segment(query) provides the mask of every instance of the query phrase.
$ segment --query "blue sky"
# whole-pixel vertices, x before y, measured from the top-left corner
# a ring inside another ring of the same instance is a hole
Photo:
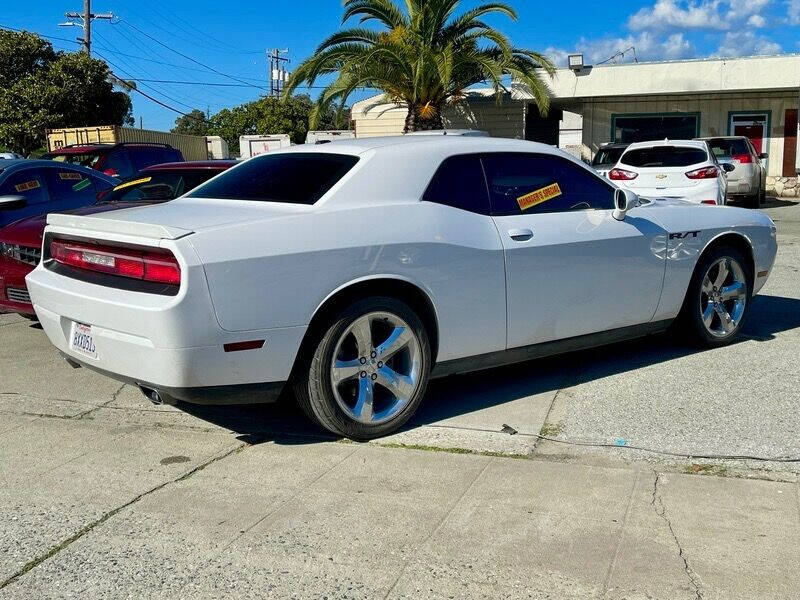
[[[320,40],[340,26],[341,0],[314,0],[222,3],[203,0],[127,0],[93,0],[94,12],[114,12],[119,22],[96,21],[92,27],[95,52],[112,63],[112,68],[120,77],[193,83],[140,82],[141,89],[180,111],[196,108],[213,112],[257,98],[267,84],[266,49],[287,47],[294,65],[311,54]],[[594,65],[633,46],[639,60],[655,60],[800,52],[800,0],[639,0],[544,2],[537,0],[508,0],[518,11],[520,19],[515,23],[502,18],[493,20],[520,46],[547,52],[562,65],[568,52],[583,51]],[[46,35],[72,40],[80,35],[80,28],[59,27],[66,11],[80,10],[81,0],[35,2],[7,0],[0,17],[0,25],[31,30]],[[169,129],[178,115],[134,94],[134,115],[146,128]],[[59,49],[75,49],[78,45],[70,41],[50,40]],[[633,60],[632,50],[616,60]],[[234,77],[238,82],[215,73],[206,67]],[[465,8],[479,2],[463,0]]]

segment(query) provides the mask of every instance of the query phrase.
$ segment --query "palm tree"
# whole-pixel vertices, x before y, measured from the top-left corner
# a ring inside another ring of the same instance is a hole
[[[538,52],[513,47],[506,35],[484,23],[484,17],[497,13],[515,20],[518,14],[506,3],[490,3],[456,14],[461,0],[405,0],[405,10],[393,0],[345,0],[343,22],[358,16],[361,23],[377,21],[382,29],[376,30],[359,26],[335,33],[319,45],[314,55],[301,64],[287,82],[284,97],[288,97],[304,82],[311,86],[321,76],[339,74],[320,95],[311,118],[311,127],[326,109],[337,103],[341,108],[355,90],[363,87],[381,89],[388,100],[408,108],[404,131],[443,129],[442,112],[444,106],[464,98],[469,87],[485,81],[493,88],[499,102],[507,88],[504,82],[510,77],[528,86],[541,114],[545,114],[550,106],[547,87],[537,73],[537,68],[553,75],[554,67],[550,60]]]

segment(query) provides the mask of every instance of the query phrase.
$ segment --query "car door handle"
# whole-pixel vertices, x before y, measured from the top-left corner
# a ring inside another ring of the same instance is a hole
[[[530,240],[533,236],[533,231],[530,229],[509,229],[508,232],[509,237],[515,241],[522,242]]]

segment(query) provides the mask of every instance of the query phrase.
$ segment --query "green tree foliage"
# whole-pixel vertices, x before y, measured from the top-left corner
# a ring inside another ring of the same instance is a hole
[[[132,107],[130,99],[126,93],[115,91],[109,77],[109,69],[103,61],[93,59],[81,53],[54,52],[52,46],[37,35],[25,32],[0,31],[0,144],[25,155],[46,145],[45,130],[49,128],[72,127],[92,125],[119,125],[129,121]]]
[[[203,136],[209,135],[209,122],[205,113],[199,109],[195,109],[175,120],[175,127],[170,131],[180,134]]]
[[[403,8],[396,0],[345,0],[343,22],[358,17],[360,24],[376,22],[381,29],[371,29],[360,26],[335,33],[320,44],[313,56],[303,62],[291,76],[285,91],[288,96],[302,84],[313,85],[319,77],[335,74],[336,78],[323,91],[311,116],[312,126],[332,104],[345,102],[356,89],[364,87],[381,89],[389,100],[408,107],[405,131],[443,128],[442,110],[446,104],[462,99],[470,86],[483,82],[493,87],[499,101],[510,76],[528,86],[541,113],[546,113],[549,107],[548,90],[536,71],[540,68],[551,75],[555,69],[550,60],[538,52],[514,47],[503,33],[487,24],[484,19],[497,14],[517,19],[516,11],[506,3],[492,2],[458,13],[460,0],[405,0]]]
[[[267,97],[229,109],[224,109],[211,116],[208,125],[208,135],[218,135],[224,138],[231,149],[239,148],[239,136],[254,134],[289,134],[293,143],[304,143],[309,127],[309,119],[315,103],[306,95],[289,96],[284,101],[271,97]],[[318,129],[333,129],[337,127],[337,111],[331,108],[324,113],[317,123]]]

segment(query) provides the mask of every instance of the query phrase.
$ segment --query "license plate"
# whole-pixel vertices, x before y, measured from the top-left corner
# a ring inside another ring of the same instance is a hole
[[[97,359],[98,357],[92,332],[92,326],[74,322],[71,327],[70,344],[70,349],[75,352],[83,355],[89,358]]]

